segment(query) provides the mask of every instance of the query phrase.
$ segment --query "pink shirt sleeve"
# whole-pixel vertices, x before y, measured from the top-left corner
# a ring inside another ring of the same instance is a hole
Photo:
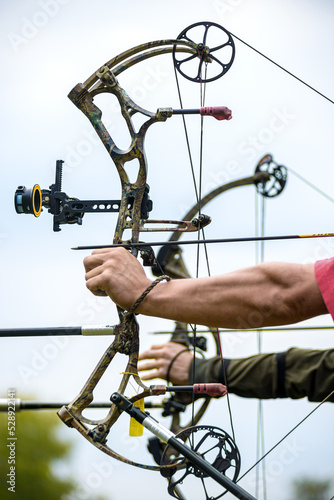
[[[316,278],[323,298],[328,310],[334,320],[334,257],[328,259],[322,260],[315,262],[315,268],[314,266],[315,274]]]

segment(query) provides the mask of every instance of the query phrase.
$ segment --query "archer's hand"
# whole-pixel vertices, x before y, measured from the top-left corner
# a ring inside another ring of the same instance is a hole
[[[154,345],[149,349],[143,352],[139,356],[139,360],[150,360],[149,362],[141,363],[138,367],[138,371],[144,371],[151,370],[151,372],[141,376],[142,380],[150,380],[156,378],[161,378],[166,380],[168,370],[171,363],[173,361],[169,376],[169,381],[174,385],[188,385],[188,376],[191,362],[193,358],[193,354],[189,350],[185,351],[185,345],[173,342],[169,342],[161,345]],[[179,356],[178,353],[182,353]]]
[[[108,296],[120,307],[126,310],[130,308],[145,289],[150,285],[151,281],[147,278],[143,268],[136,258],[130,252],[123,248],[104,249],[94,250],[91,255],[84,259],[84,265],[86,272],[85,278],[87,287],[94,295],[101,296]]]

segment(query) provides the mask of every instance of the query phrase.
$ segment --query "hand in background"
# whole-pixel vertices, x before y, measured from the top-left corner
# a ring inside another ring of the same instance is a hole
[[[191,362],[193,358],[193,354],[182,344],[171,342],[159,345],[154,345],[149,349],[143,352],[139,356],[139,360],[146,361],[138,366],[139,371],[149,371],[151,372],[140,376],[144,380],[151,380],[155,378],[161,378],[167,381],[168,370],[169,372],[169,381],[174,385],[188,385],[188,376]]]

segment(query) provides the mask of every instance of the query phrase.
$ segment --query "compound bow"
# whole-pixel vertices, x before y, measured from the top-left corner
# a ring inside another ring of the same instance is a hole
[[[147,183],[147,164],[144,149],[144,141],[147,130],[153,123],[164,121],[174,114],[197,113],[204,115],[212,115],[219,120],[232,118],[228,108],[201,108],[197,110],[174,110],[170,108],[159,109],[154,113],[144,109],[136,104],[120,86],[116,77],[125,70],[137,63],[154,56],[172,52],[176,69],[184,76],[195,82],[203,82],[215,80],[227,72],[234,60],[234,44],[231,36],[221,27],[213,23],[198,23],[184,30],[176,40],[162,40],[140,45],[117,56],[105,64],[82,84],[77,84],[69,94],[70,100],[87,116],[108,152],[115,165],[121,181],[122,193],[121,199],[116,209],[119,213],[113,240],[114,244],[128,244],[133,254],[137,255],[135,244],[139,242],[139,233],[147,230],[162,231],[165,227],[146,228],[145,223],[175,225],[170,230],[177,232],[197,230],[201,226],[209,222],[196,219],[192,221],[147,221],[148,213],[151,209]],[[161,470],[160,466],[143,465],[123,457],[106,445],[107,436],[112,426],[118,419],[120,412],[116,406],[112,404],[106,417],[100,420],[93,420],[83,416],[83,412],[93,400],[93,391],[112,360],[117,353],[126,354],[129,358],[118,390],[118,394],[124,394],[131,376],[141,389],[141,393],[131,398],[132,403],[154,393],[151,388],[145,386],[138,375],[137,367],[139,344],[139,326],[132,311],[118,310],[120,322],[114,329],[115,339],[108,348],[79,394],[70,404],[61,408],[58,414],[67,425],[75,428],[92,444],[112,457],[134,466],[154,470]],[[94,97],[104,92],[115,95],[119,103],[131,137],[131,143],[128,149],[122,150],[117,147],[102,120],[102,112],[94,103]],[[78,222],[85,210],[85,203],[76,200],[60,199],[55,216],[66,216],[65,222]],[[209,48],[206,44],[208,33],[211,28],[221,31],[224,38],[223,42],[214,48]],[[188,32],[192,27],[204,26],[204,36],[201,43],[195,43],[189,37]],[[139,164],[137,179],[131,183],[126,168],[132,160],[137,160]],[[218,69],[212,77],[202,77],[202,66],[210,63]],[[185,75],[184,67],[195,60],[200,62],[194,76]],[[137,112],[148,118],[136,132],[132,118]],[[140,250],[145,265],[153,265],[152,251],[148,248]],[[228,63],[223,63],[215,56],[218,51],[228,52]],[[102,209],[111,211],[115,208],[113,203],[104,203]],[[131,239],[125,241],[123,236],[126,229],[131,229]],[[180,52],[187,54],[183,60],[178,59]]]
[[[70,198],[61,191],[62,161],[57,162],[55,183],[47,190],[40,190],[37,185],[30,191],[23,186],[19,187],[16,194],[16,210],[20,213],[30,211],[37,217],[45,205],[54,216],[54,230],[59,232],[61,223],[81,223],[85,212],[119,212],[112,244],[127,244],[136,257],[138,251],[135,244],[139,242],[139,233],[145,231],[172,231],[171,242],[175,242],[174,247],[163,247],[155,264],[153,250],[148,246],[140,250],[145,265],[154,265],[153,273],[162,277],[157,265],[174,278],[191,277],[182,259],[180,247],[176,243],[183,232],[197,231],[210,222],[210,218],[201,214],[201,208],[221,193],[238,186],[255,185],[260,193],[266,197],[276,196],[283,190],[286,180],[285,168],[274,163],[271,155],[267,155],[259,161],[254,175],[218,187],[196,203],[181,221],[149,220],[148,215],[152,208],[147,182],[147,163],[144,150],[144,141],[148,128],[154,123],[163,121],[175,114],[198,113],[203,116],[211,115],[220,120],[232,118],[230,111],[226,107],[212,108],[201,107],[197,110],[162,108],[153,113],[137,105],[121,87],[116,77],[126,69],[150,57],[172,52],[175,68],[185,77],[194,82],[210,82],[224,75],[230,67],[234,58],[234,43],[228,32],[214,23],[196,23],[183,31],[176,40],[163,40],[140,45],[121,54],[105,64],[82,84],[75,85],[68,97],[89,119],[115,165],[121,181],[122,195],[120,200],[81,200]],[[114,458],[131,465],[152,470],[159,470],[170,477],[174,474],[175,462],[169,463],[173,450],[166,446],[158,466],[144,465],[119,455],[106,444],[109,431],[120,415],[119,409],[112,402],[107,417],[96,421],[83,416],[83,412],[93,401],[93,391],[117,352],[129,357],[118,391],[123,396],[132,376],[141,389],[141,393],[131,398],[133,403],[160,391],[144,385],[138,374],[137,366],[139,346],[139,327],[134,315],[135,306],[129,312],[118,309],[120,323],[112,329],[115,337],[79,394],[71,403],[62,407],[57,414],[67,425],[75,428],[90,442],[102,451]],[[102,112],[94,102],[94,97],[103,93],[116,95],[131,138],[130,146],[125,150],[118,149],[102,120]],[[190,432],[184,431],[191,425],[181,426],[179,412],[174,411],[170,430],[184,440],[188,438]],[[220,30],[225,38],[222,44],[210,49],[206,44],[208,33],[211,28]],[[196,425],[204,414],[211,398],[207,397],[192,420],[191,435],[197,432]],[[204,33],[202,43],[196,44],[187,35],[191,29],[203,25]],[[177,324],[171,340],[189,344],[189,336],[185,343],[183,331],[187,326]],[[135,159],[139,164],[137,179],[131,183],[126,168]],[[237,449],[233,448],[234,475],[232,480],[236,480],[240,467],[240,459]],[[202,76],[202,66],[209,63],[217,66],[217,72],[212,76]],[[148,118],[136,132],[132,118],[137,113]],[[199,60],[198,68],[193,76],[185,73],[184,66]],[[223,63],[217,58],[215,52],[223,50],[225,54],[227,48],[229,56],[228,63]],[[232,438],[227,435],[221,439],[223,449]],[[124,241],[124,232],[131,229],[131,240]],[[146,228],[146,224],[163,224],[165,227]],[[219,349],[217,334],[213,332],[217,353]],[[187,53],[187,58],[179,59],[179,53]],[[224,462],[224,474],[228,468],[225,455]],[[171,223],[174,227],[166,229]],[[194,218],[198,212],[200,217]]]

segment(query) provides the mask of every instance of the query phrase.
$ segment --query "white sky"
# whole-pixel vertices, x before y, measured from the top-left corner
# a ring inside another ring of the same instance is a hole
[[[333,3],[329,1],[287,0],[158,1],[125,2],[74,0],[13,0],[1,3],[2,118],[1,123],[2,163],[0,243],[2,257],[1,328],[117,323],[115,308],[106,300],[97,300],[84,287],[82,260],[86,252],[73,252],[71,247],[83,244],[108,243],[112,239],[115,215],[86,215],[82,227],[65,226],[60,233],[52,233],[52,218],[45,211],[38,220],[15,213],[13,199],[17,185],[48,187],[54,180],[55,160],[64,159],[63,191],[82,199],[119,199],[120,185],[112,163],[95,137],[88,121],[66,97],[77,82],[82,82],[102,64],[124,50],[147,41],[176,37],[187,25],[204,20],[218,23],[333,99]],[[236,56],[231,69],[223,78],[207,86],[206,105],[225,105],[232,109],[233,119],[227,123],[209,119],[205,125],[203,194],[222,183],[252,174],[259,159],[270,152],[276,161],[291,168],[333,197],[333,108],[331,104],[235,40]],[[14,385],[19,396],[30,393],[42,400],[71,400],[78,392],[109,342],[106,338],[0,339],[1,394]],[[179,116],[154,126],[147,134],[146,148],[149,165],[148,181],[154,206],[152,218],[181,218],[195,201]],[[288,498],[290,481],[302,477],[327,478],[332,475],[333,445],[332,407],[328,404],[322,407],[267,460],[268,497],[272,500]],[[333,232],[333,205],[290,174],[285,192],[266,203],[266,234],[301,234]],[[178,107],[170,57],[162,57],[138,65],[119,80],[134,100],[147,109],[167,106]],[[252,236],[255,230],[254,189],[247,187],[227,193],[210,204],[205,212],[212,216],[213,222],[206,232],[206,237]],[[104,493],[111,500],[131,497],[148,500],[168,498],[164,480],[158,475],[112,462],[113,471],[99,476],[98,487],[91,486],[90,494]],[[303,401],[271,401],[264,404],[264,431],[267,450],[316,405]],[[255,461],[257,402],[231,397],[236,436],[244,470]],[[302,240],[286,242],[273,242],[265,246],[265,260],[305,262],[333,255],[333,243],[329,240]],[[263,336],[263,351],[279,351],[294,346],[324,349],[333,345],[332,331],[309,333],[269,333]],[[215,274],[253,264],[255,257],[254,245],[249,244],[210,247],[211,272]],[[70,473],[85,480],[108,459],[64,426],[62,438],[76,441],[76,452]],[[256,335],[225,337],[225,356],[245,356],[257,352]],[[126,456],[136,455],[139,461],[150,461],[145,440],[128,443],[126,421],[113,438]],[[142,348],[158,341],[148,333],[174,328],[172,322],[140,318]],[[230,431],[226,402],[222,400],[212,404],[203,421]],[[185,107],[199,107],[199,87],[181,79]],[[113,374],[123,369],[122,358],[114,371],[108,372],[95,398],[106,400],[114,389]],[[198,118],[194,117],[188,121],[194,159],[198,156]],[[183,253],[193,275],[195,249],[186,248]],[[127,145],[122,127],[112,131],[122,147]],[[309,322],[313,325],[333,325],[329,315]],[[252,474],[241,483],[254,494]],[[279,130],[272,130],[273,118],[283,116]],[[138,488],[146,479],[152,486],[139,494]],[[167,239],[163,233],[157,240]]]

